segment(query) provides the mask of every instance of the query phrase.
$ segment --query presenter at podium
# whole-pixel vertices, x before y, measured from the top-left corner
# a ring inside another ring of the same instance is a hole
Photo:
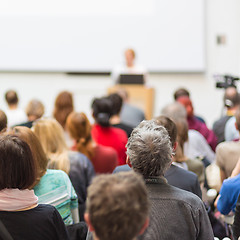
[[[134,50],[129,48],[130,49],[126,49],[124,53],[125,57],[125,63],[121,65],[115,67],[112,72],[111,76],[113,83],[113,84],[117,84],[122,83],[120,78],[124,78],[124,82],[128,78],[129,78],[129,75],[135,75],[136,79],[136,81],[140,81],[141,83],[141,74],[143,79],[142,83],[144,84],[146,83],[147,73],[146,69],[143,67],[137,64],[135,64],[135,55],[136,55]],[[127,81],[123,83],[126,83],[127,85]]]

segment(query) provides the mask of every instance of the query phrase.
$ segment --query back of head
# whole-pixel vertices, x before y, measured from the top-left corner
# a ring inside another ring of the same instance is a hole
[[[73,110],[73,100],[72,93],[65,91],[61,92],[61,94],[60,92],[55,101],[55,105],[53,115],[56,120],[61,124],[64,129],[65,126],[66,120],[68,116]]]
[[[78,151],[81,152],[91,159],[93,155],[93,150],[89,144],[91,141],[91,125],[86,115],[83,113],[72,112],[68,117],[66,123],[66,127],[71,136],[75,141],[76,139],[76,146]]]
[[[170,118],[174,121],[178,119],[182,119],[182,118],[186,119],[187,117],[187,113],[185,107],[181,104],[177,102],[176,102],[169,104],[164,107],[161,112],[164,115]]]
[[[149,201],[145,184],[141,176],[133,172],[123,172],[112,175],[101,175],[95,178],[88,189],[87,208],[87,213],[91,224],[94,229],[96,236],[101,240],[114,240],[118,239],[131,240],[135,238],[139,234],[145,223],[148,217],[149,209]]]
[[[101,97],[103,98],[95,98],[92,103],[92,107],[93,115],[94,118],[98,124],[104,127],[106,127],[110,126],[110,121],[109,123],[110,118],[112,115],[112,103],[110,99],[106,97]]]
[[[130,138],[128,139],[127,148],[127,154],[134,170],[135,171],[141,173],[145,178],[150,177],[154,177],[163,176],[166,170],[170,165],[172,157],[172,146],[167,130],[163,126],[159,126],[156,122],[156,120],[151,120],[149,121],[142,121],[133,131]]]
[[[34,99],[32,100],[28,103],[28,104],[26,108],[26,113],[28,117],[34,117],[34,121],[35,120],[42,117],[44,113],[44,105],[38,100]]]
[[[176,141],[177,135],[177,128],[175,123],[169,118],[163,115],[160,116],[155,118],[156,122],[156,124],[161,126],[165,127],[168,132],[172,146],[173,147]]]
[[[21,126],[17,126],[12,129],[12,134],[13,134],[17,136],[28,144],[31,150],[33,157],[36,162],[37,166],[37,175],[36,184],[45,173],[47,168],[48,160],[44,152],[41,144],[39,140],[35,134],[29,128]]]
[[[11,189],[16,188],[23,190],[24,189],[31,189],[36,179],[36,164],[32,155],[30,148],[27,143],[22,140],[18,137],[10,134],[4,134],[0,136],[0,190],[7,188]]]
[[[231,87],[226,88],[224,95],[224,104],[227,108],[231,108],[236,106],[240,104],[240,98],[239,93],[238,93],[236,88],[231,86]]]
[[[40,141],[43,147],[43,149],[46,155],[49,159],[49,167],[52,168],[60,169],[68,173],[70,168],[68,156],[68,149],[65,140],[64,135],[64,131],[61,125],[54,119],[49,119],[45,118],[47,119],[40,119],[36,121],[33,127],[33,130],[36,135]]]
[[[122,107],[123,101],[120,95],[116,93],[112,93],[114,94],[111,94],[108,96],[112,103],[112,114],[115,115],[119,115]]]
[[[184,88],[181,88],[177,89],[174,93],[174,98],[176,101],[179,97],[184,96],[190,97],[190,94],[188,90]]]
[[[0,132],[5,129],[7,128],[7,117],[5,113],[1,110],[0,111]]]
[[[5,100],[6,100],[8,105],[17,105],[18,103],[18,97],[17,93],[13,90],[10,90],[6,92],[5,95]]]

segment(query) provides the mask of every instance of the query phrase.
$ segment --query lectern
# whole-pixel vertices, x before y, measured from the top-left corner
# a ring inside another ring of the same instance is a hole
[[[124,89],[128,92],[129,98],[129,103],[136,106],[140,108],[144,111],[146,119],[148,120],[152,119],[153,115],[154,101],[154,89],[143,85],[129,84],[119,84],[121,85],[116,85],[109,88],[108,89],[108,94],[110,94],[115,92],[119,89]]]

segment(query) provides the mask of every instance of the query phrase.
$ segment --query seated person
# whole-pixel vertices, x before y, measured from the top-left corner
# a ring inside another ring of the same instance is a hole
[[[97,98],[93,100],[92,106],[93,116],[95,120],[95,124],[92,127],[91,134],[94,141],[99,144],[102,145],[114,148],[116,151],[118,155],[118,165],[121,165],[126,164],[126,151],[127,135],[122,129],[112,127],[110,123],[110,119],[112,115],[112,103],[109,98],[105,97],[101,97],[103,98]]]
[[[108,96],[109,98],[112,102],[112,114],[113,114],[110,119],[110,122],[113,127],[116,127],[121,129],[125,131],[128,137],[130,137],[131,133],[133,129],[130,125],[124,124],[126,123],[121,122],[120,115],[120,114],[122,107],[123,101],[121,97],[121,96],[116,93],[113,93]]]
[[[234,116],[234,115],[236,111],[239,106],[240,101],[240,97],[236,87],[231,86],[227,88],[226,87],[223,99],[225,108],[227,112],[216,121],[214,122],[213,126],[213,130],[218,140],[218,144],[225,141],[225,128],[226,124],[231,117]],[[238,131],[237,134],[239,134]],[[235,131],[235,126],[234,129]]]
[[[225,215],[229,214],[231,211],[235,212],[235,209],[238,197],[240,193],[240,174],[238,174],[238,175],[232,178],[229,178],[224,180],[221,188],[220,193],[215,203],[215,205],[220,212]]]
[[[11,127],[15,125],[20,124],[27,121],[27,117],[24,111],[18,107],[19,100],[18,97],[17,93],[13,90],[8,90],[5,95],[5,99],[8,105],[8,108],[5,113],[6,113],[8,121],[8,126]]]
[[[68,240],[69,237],[62,219],[56,208],[50,205],[42,204],[38,204],[38,199],[33,190],[31,190],[36,181],[38,174],[37,169],[37,165],[30,148],[26,142],[13,135],[5,135],[5,132],[4,135],[0,135],[0,210],[0,219],[12,238],[16,240],[20,239],[29,240],[35,239],[38,240]]]
[[[136,55],[134,50],[129,48],[130,49],[126,49],[124,53],[125,57],[125,63],[121,65],[114,68],[112,72],[111,77],[115,85],[116,84],[117,84],[119,80],[120,75],[123,74],[141,74],[145,75],[145,81],[146,83],[146,79],[147,71],[142,66],[138,65],[135,63],[135,59]]]
[[[187,89],[183,88],[181,88],[177,89],[174,93],[174,100],[177,101],[179,97],[186,96],[190,98],[190,93]],[[202,117],[198,116],[195,115],[196,118],[202,122],[205,123],[204,119]]]
[[[139,173],[144,177],[148,191],[151,203],[150,218],[149,226],[139,239],[149,239],[153,240],[166,239],[180,239],[203,240],[207,239],[211,240],[214,238],[212,228],[204,205],[201,199],[194,194],[172,186],[167,183],[163,176],[170,165],[172,160],[172,148],[168,133],[164,127],[157,124],[155,120],[141,122],[133,131],[127,143],[127,153],[128,159],[134,171]]]
[[[135,240],[138,235],[142,234],[148,225],[149,220],[148,216],[149,212],[149,201],[145,184],[141,176],[133,172],[124,172],[111,175],[101,175],[95,178],[88,189],[88,196],[87,209],[85,215],[85,219],[89,226],[90,231],[93,232],[93,240]]]
[[[232,172],[238,161],[240,154],[240,141],[229,141],[227,142],[223,142],[218,145],[216,149],[216,162],[220,169],[221,177],[222,181],[227,178],[231,176]],[[236,120],[236,124],[235,126],[239,133],[240,125],[240,109],[239,107],[235,114]]]
[[[120,116],[121,122],[122,122],[134,128],[135,127],[142,121],[145,120],[145,115],[143,111],[139,108],[129,103],[129,95],[127,91],[123,88],[119,88],[121,89],[118,89],[117,94],[118,94],[122,97],[123,101],[123,104],[121,109]]]
[[[30,128],[32,127],[34,121],[42,117],[44,113],[44,106],[39,100],[33,99],[28,104],[26,108],[26,112],[28,119],[28,121],[24,123],[20,124],[17,125],[19,126],[24,126]]]
[[[54,169],[59,169],[66,172],[68,174],[74,188],[78,197],[78,203],[80,220],[83,221],[83,217],[85,210],[85,204],[87,192],[87,188],[90,184],[92,179],[95,175],[95,171],[91,162],[83,153],[70,151],[68,150],[64,137],[64,131],[61,125],[54,119],[39,119],[34,125],[33,130],[36,135],[39,139],[42,145],[44,151],[48,159],[48,167]]]
[[[118,164],[118,157],[117,152],[113,148],[101,145],[94,142],[91,136],[91,125],[86,115],[83,113],[72,112],[68,117],[66,123],[66,128],[69,133],[70,137],[74,139],[75,143],[71,150],[79,152],[87,156],[91,161],[97,174],[102,173],[112,173],[115,168]]]
[[[201,133],[205,138],[212,149],[214,152],[216,147],[217,141],[217,139],[213,131],[208,129],[206,125],[195,117],[194,115],[194,111],[191,100],[186,96],[181,96],[176,100],[184,106],[187,112],[187,117],[188,125],[189,129],[193,129]]]

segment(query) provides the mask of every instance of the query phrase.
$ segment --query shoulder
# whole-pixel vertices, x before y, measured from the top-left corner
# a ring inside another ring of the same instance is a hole
[[[170,185],[168,183],[160,184],[149,184],[147,183],[146,185],[149,192],[150,199],[154,199],[158,201],[166,200],[180,204],[178,203],[180,203],[187,206],[187,207],[194,208],[202,208],[203,202],[202,204],[202,200],[199,197],[192,193]]]
[[[240,141],[226,141],[228,142],[223,142],[217,145],[216,149],[216,153],[220,152],[225,151],[231,150],[236,148],[239,149],[240,145]]]

